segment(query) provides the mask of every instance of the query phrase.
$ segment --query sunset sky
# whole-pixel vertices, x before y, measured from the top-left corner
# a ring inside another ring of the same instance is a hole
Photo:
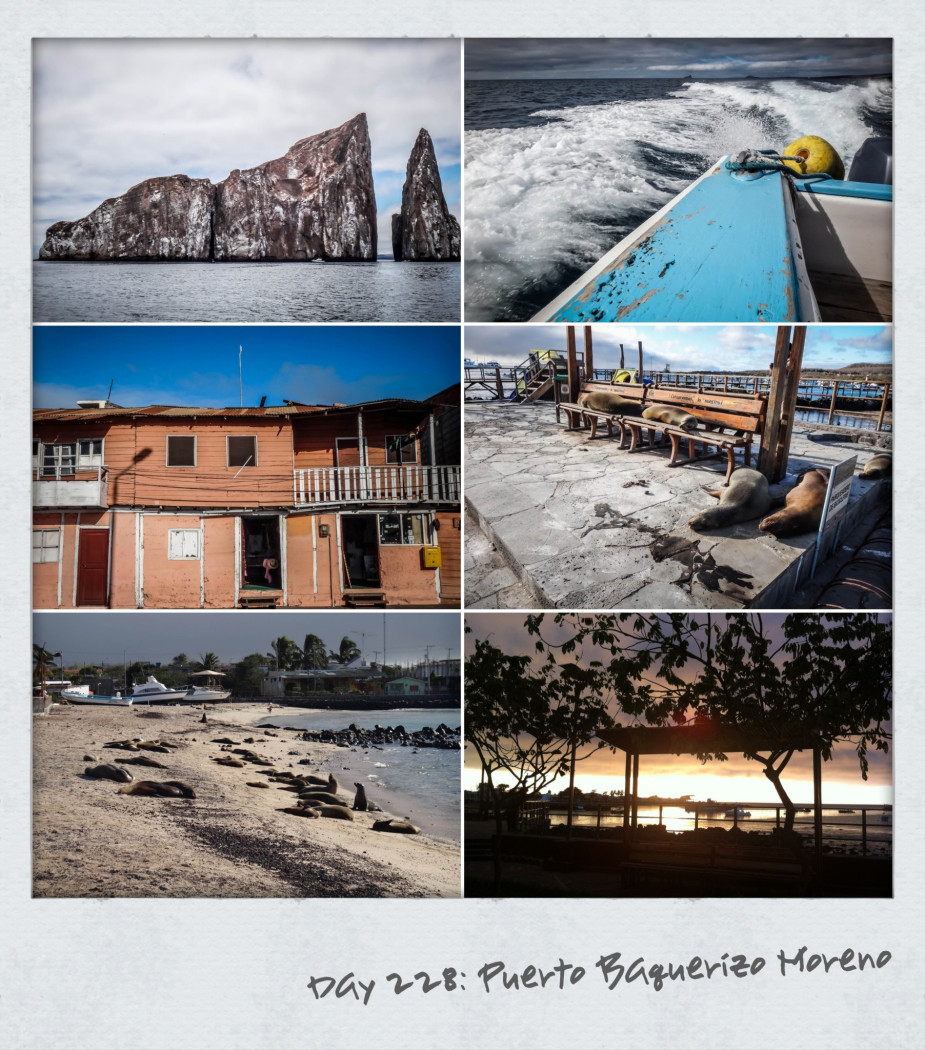
[[[695,756],[641,756],[639,795],[679,796],[688,793],[701,802],[709,798],[726,802],[778,802],[778,795],[757,762],[730,753],[727,761],[699,762]],[[823,763],[823,805],[852,804],[879,804],[892,802],[892,759],[890,754],[870,752],[870,768],[867,782],[862,779],[854,747],[850,743],[836,744],[831,761]],[[535,639],[525,631],[523,614],[469,613],[465,619],[472,632],[466,636],[465,653],[467,657],[474,651],[476,640],[489,640],[492,645],[511,655],[535,655]],[[606,747],[577,764],[576,786],[585,791],[623,790],[625,754]],[[812,753],[797,752],[787,766],[783,779],[784,786],[796,804],[812,803]],[[465,753],[464,789],[471,790],[478,786],[481,774],[477,756],[470,744]],[[558,791],[568,786],[567,777],[561,777],[546,790]],[[496,782],[512,785],[512,778],[502,773],[495,776]],[[544,631],[548,636],[552,630],[550,616]],[[585,658],[592,659],[592,650],[585,648]]]

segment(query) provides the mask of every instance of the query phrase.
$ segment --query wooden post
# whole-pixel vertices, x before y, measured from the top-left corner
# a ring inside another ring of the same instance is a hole
[[[761,440],[756,467],[772,483],[778,481],[786,472],[797,387],[805,338],[805,327],[799,326],[794,330],[792,343],[790,325],[780,325],[778,330],[773,363],[771,369],[767,414]]]
[[[504,396],[503,385],[501,377],[501,370],[500,367],[495,368],[495,379],[497,396],[499,400],[503,400]]]
[[[883,422],[888,402],[891,385],[890,382],[884,383],[884,389],[877,426],[877,432],[881,431],[883,426]]]
[[[786,387],[783,405],[783,410],[775,455],[774,480],[779,480],[786,475],[795,414],[800,375],[802,370],[802,359],[807,328],[803,325],[795,327],[791,344],[786,373]]]
[[[580,379],[577,358],[575,331],[574,326],[570,325],[566,327],[567,351],[568,401],[572,403],[576,403],[580,390]]]
[[[631,753],[627,750],[625,762],[625,780],[623,804],[623,812],[624,842],[627,839],[629,830],[631,815]]]
[[[591,325],[584,325],[584,350],[583,373],[585,380],[594,380],[594,374],[592,336]]]
[[[816,744],[813,748],[813,778],[814,800],[814,840],[818,875],[821,867],[822,847],[822,769],[821,748]]]
[[[633,815],[633,828],[635,833],[638,826],[638,791],[639,769],[639,753],[633,755],[633,797],[632,801]]]
[[[643,355],[643,345],[641,339],[638,343],[638,369],[637,382],[642,383],[644,378]]]
[[[622,343],[619,344],[620,350],[620,370],[624,369],[625,365],[624,360],[624,348]]]
[[[838,388],[838,380],[836,379],[833,383],[833,388],[830,400],[829,411],[827,419],[827,423],[831,426],[836,409],[836,404]]]

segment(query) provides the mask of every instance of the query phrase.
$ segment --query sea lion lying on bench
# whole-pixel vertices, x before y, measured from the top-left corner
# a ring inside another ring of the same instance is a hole
[[[699,421],[696,417],[681,409],[669,405],[653,403],[644,409],[642,413],[642,418],[679,427],[685,430],[692,431],[698,429]]]
[[[615,392],[600,390],[581,392],[577,399],[577,404],[584,408],[594,411],[616,415],[640,416],[643,408],[642,402],[626,398]]]

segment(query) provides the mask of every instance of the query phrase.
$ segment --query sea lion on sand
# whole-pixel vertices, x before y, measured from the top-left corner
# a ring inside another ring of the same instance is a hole
[[[242,761],[228,756],[217,757],[212,756],[213,760],[218,764],[234,767],[239,767],[243,768],[246,764]]]
[[[121,794],[154,797],[180,797],[192,799],[196,798],[195,792],[190,786],[178,781],[163,782],[145,781],[138,781],[120,788],[117,793]]]
[[[750,520],[766,514],[771,505],[767,479],[757,470],[742,467],[733,472],[728,486],[717,490],[706,489],[709,494],[719,499],[719,505],[703,510],[688,521],[688,526],[696,531],[704,531]]]
[[[584,408],[599,412],[603,412],[615,415],[640,416],[643,407],[642,402],[626,398],[615,392],[600,390],[581,392],[577,399],[577,404]]]
[[[779,538],[793,536],[817,530],[820,524],[829,478],[829,470],[813,469],[801,475],[796,484],[787,494],[785,507],[759,522],[759,529],[771,533]]]
[[[130,772],[116,765],[107,763],[92,767],[87,767],[84,771],[84,775],[93,778],[103,778],[125,783],[131,782],[134,778]]]
[[[123,740],[104,743],[103,747],[107,748],[120,749],[135,751],[139,750],[136,740]]]
[[[372,826],[372,830],[405,834],[416,834],[420,833],[421,829],[406,821],[399,821],[392,819],[386,819],[384,820],[376,820]]]
[[[368,807],[368,802],[363,784],[355,782],[356,793],[353,805],[353,809],[359,811],[367,811]]]
[[[892,453],[880,453],[872,458],[866,465],[859,476],[863,479],[868,480],[878,479],[886,476],[890,474],[892,470]]]
[[[676,426],[688,431],[692,431],[698,429],[699,421],[696,417],[681,409],[669,405],[653,403],[642,411],[642,417],[648,420],[657,421],[666,424]]]
[[[246,782],[246,786],[256,788],[268,789],[269,785],[264,782]]]
[[[327,778],[315,775],[308,774],[298,778],[303,780],[308,784],[319,786],[324,788],[330,792],[335,794],[339,791],[339,786],[337,781],[333,774],[329,774]]]
[[[284,807],[278,811],[302,817],[311,818],[317,818],[321,816],[317,809],[309,808]]]
[[[337,796],[328,792],[314,791],[316,792],[307,792],[299,794],[299,805],[318,803],[334,805],[345,805],[344,800]]]
[[[121,760],[124,764],[136,764],[148,767],[163,768],[169,768],[160,762],[146,755],[141,755]]]
[[[323,817],[353,821],[354,819],[353,813],[344,805],[334,805],[318,803],[312,803],[311,805],[303,808],[314,812]]]

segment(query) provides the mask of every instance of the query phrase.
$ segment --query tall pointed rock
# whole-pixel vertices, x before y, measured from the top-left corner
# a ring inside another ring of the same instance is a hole
[[[316,259],[335,261],[375,260],[377,249],[376,209],[367,118],[364,112],[337,128],[298,141],[282,157],[244,171],[235,169],[216,189],[214,232],[214,261],[308,261]]]
[[[395,261],[460,261],[460,227],[457,219],[448,212],[432,141],[427,129],[421,128],[408,161],[402,195],[401,213],[392,215],[392,231],[393,253]]]

